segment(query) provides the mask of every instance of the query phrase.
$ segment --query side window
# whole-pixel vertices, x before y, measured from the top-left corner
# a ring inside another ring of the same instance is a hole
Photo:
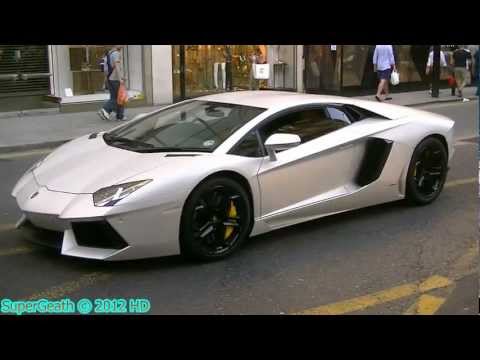
[[[250,157],[263,157],[264,155],[258,139],[256,131],[253,131],[248,134],[240,143],[235,146],[233,150],[230,151],[230,154],[241,156]]]
[[[330,106],[326,108],[328,112],[330,117],[333,121],[340,122],[339,126],[340,125],[342,124],[349,125],[351,124],[351,121],[346,113],[340,109],[335,107],[330,107]]]
[[[334,131],[344,126],[343,124],[339,124],[329,118],[323,108],[312,109],[295,112],[276,119],[264,126],[261,130],[262,139],[264,141],[271,135],[275,133],[288,133],[298,135],[301,139],[302,143],[304,143]]]

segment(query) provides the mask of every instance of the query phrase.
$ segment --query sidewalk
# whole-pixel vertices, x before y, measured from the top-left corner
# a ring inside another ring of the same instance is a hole
[[[0,113],[0,153],[18,151],[43,147],[56,146],[71,139],[87,134],[107,130],[119,124],[118,122],[112,121],[107,122],[100,119],[95,112],[63,113],[59,113],[57,109],[48,109],[44,110],[34,110],[27,112]],[[431,97],[427,91],[421,91],[391,94],[393,99],[389,103],[407,106],[414,106],[442,102],[463,101],[459,98],[450,96],[450,89],[443,89],[437,99]],[[127,109],[127,114],[130,119],[138,114],[152,111],[159,108],[159,106],[135,108]],[[475,95],[476,87],[469,87],[464,89],[464,96],[470,99],[478,99]],[[375,101],[374,95],[357,97],[359,99]]]

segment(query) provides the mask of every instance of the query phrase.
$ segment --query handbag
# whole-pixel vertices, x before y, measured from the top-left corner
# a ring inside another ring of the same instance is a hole
[[[254,64],[254,78],[257,79],[269,79],[270,75],[270,65],[268,64]]]
[[[117,104],[120,106],[125,106],[128,101],[128,93],[124,84],[120,84],[117,96]]]
[[[456,87],[456,80],[454,76],[453,75],[449,75],[447,79],[448,80],[448,84],[451,88]]]
[[[396,71],[391,72],[390,83],[394,86],[398,85],[400,81],[399,77],[399,73]]]

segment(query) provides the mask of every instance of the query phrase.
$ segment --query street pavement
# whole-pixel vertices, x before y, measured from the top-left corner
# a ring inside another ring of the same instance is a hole
[[[218,262],[202,264],[188,262],[179,256],[117,263],[107,263],[59,256],[57,252],[25,243],[13,225],[20,215],[10,192],[16,181],[28,167],[46,154],[45,150],[0,154],[0,200],[0,298],[20,299],[57,298],[147,298],[152,302],[151,314],[441,314],[478,314],[478,158],[478,101],[466,103],[437,104],[420,107],[425,110],[447,115],[456,120],[455,129],[457,141],[455,153],[444,191],[436,202],[428,206],[414,207],[398,202],[376,206],[297,225],[252,238],[234,256]]]

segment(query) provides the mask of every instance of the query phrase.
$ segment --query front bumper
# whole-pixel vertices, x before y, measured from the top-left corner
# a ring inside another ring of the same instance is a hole
[[[101,260],[122,260],[175,255],[180,253],[178,237],[181,208],[166,209],[161,206],[143,209],[120,211],[122,207],[108,208],[93,207],[92,194],[75,194],[52,191],[36,183],[32,174],[26,174],[22,181],[22,186],[16,188],[12,194],[16,199],[17,203],[23,214],[17,225],[26,240],[60,249],[62,255]]]

